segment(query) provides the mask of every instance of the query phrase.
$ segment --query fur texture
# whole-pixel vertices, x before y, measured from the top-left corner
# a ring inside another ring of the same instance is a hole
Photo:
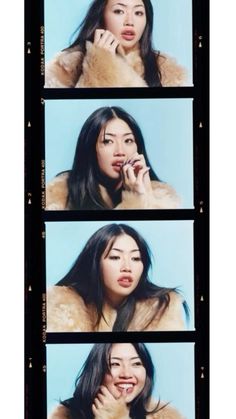
[[[152,414],[147,415],[147,419],[184,419],[184,417],[174,408],[168,405],[167,405],[157,412]],[[71,419],[71,417],[67,408],[62,405],[58,405],[51,414],[48,419]],[[107,416],[105,413],[102,419],[123,419],[122,416],[116,414],[111,416]],[[156,405],[156,403],[152,402],[150,408],[149,406],[149,410],[153,409]],[[164,406],[164,403],[160,403],[160,407]],[[128,419],[126,415],[124,419]]]
[[[152,193],[141,195],[136,194],[130,191],[122,191],[122,202],[114,209],[175,209],[180,207],[180,199],[173,188],[169,185],[165,183],[157,181],[152,181]],[[64,210],[68,209],[66,205],[67,202],[68,192],[67,186],[68,172],[66,172],[57,176],[46,185],[46,210]],[[110,203],[110,200],[105,188],[101,186],[100,191],[103,199],[111,209],[113,208]]]
[[[74,289],[64,286],[53,286],[47,290],[47,332],[84,332],[107,331],[111,331],[116,318],[116,310],[105,304],[103,308],[105,320],[101,319],[99,325],[96,325],[96,312],[93,305],[86,305],[82,297]],[[134,316],[129,326],[128,331],[169,331],[184,330],[185,326],[183,316],[182,297],[175,292],[171,292],[169,305],[161,317],[159,312],[156,316],[155,311],[159,300],[151,298],[137,302]]]
[[[45,66],[45,88],[88,87],[148,87],[144,79],[144,66],[138,48],[133,49],[126,54],[122,53],[112,54],[106,50],[98,47],[87,40],[86,47],[86,53],[85,55],[76,47],[60,52],[50,61]],[[186,84],[186,72],[184,68],[178,65],[176,61],[165,54],[157,55],[157,59],[161,74],[161,82],[163,87],[167,87],[171,86],[176,87],[181,86]]]

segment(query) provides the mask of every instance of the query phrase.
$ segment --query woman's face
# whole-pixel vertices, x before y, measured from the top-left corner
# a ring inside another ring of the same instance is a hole
[[[123,48],[128,51],[134,47],[138,44],[143,34],[146,24],[146,13],[144,4],[142,0],[108,0],[104,11],[104,15],[105,29],[111,31],[118,40]]]
[[[143,271],[143,263],[140,251],[136,242],[132,237],[126,234],[122,234],[116,238],[111,248],[109,250],[109,243],[103,254],[101,260],[101,274],[103,281],[106,299],[114,306],[118,305],[129,295],[134,291],[138,284]]]
[[[105,127],[101,131],[97,140],[96,147],[97,159],[98,165],[102,173],[111,179],[115,179],[119,180],[121,176],[121,169],[124,162],[138,151],[136,141],[132,132],[130,128],[126,122],[118,118],[114,118],[107,123]]]
[[[121,343],[117,344],[113,344],[111,350],[109,362],[110,370],[110,374],[106,374],[104,378],[103,385],[105,385],[115,398],[117,398],[122,394],[125,399],[126,403],[132,402],[142,391],[145,385],[146,377],[146,371],[138,354],[135,349],[133,345],[129,343]]]

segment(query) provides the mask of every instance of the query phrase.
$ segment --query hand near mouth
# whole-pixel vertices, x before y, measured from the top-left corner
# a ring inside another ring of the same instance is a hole
[[[135,153],[132,157],[125,161],[122,168],[122,178],[124,190],[130,191],[142,195],[146,193],[150,193],[152,190],[150,177],[149,172],[150,168],[146,166],[146,163],[143,155],[141,154]]]
[[[92,406],[92,409],[95,419],[115,419],[119,417],[121,419],[130,419],[129,410],[125,401],[126,389],[121,392],[115,389],[117,395],[114,395],[109,391],[107,387],[102,385],[100,388]]]
[[[116,54],[116,51],[119,45],[119,41],[118,40],[110,31],[102,29],[98,29],[95,31],[94,38],[94,45],[98,46],[98,47],[106,50],[112,53],[112,54]]]

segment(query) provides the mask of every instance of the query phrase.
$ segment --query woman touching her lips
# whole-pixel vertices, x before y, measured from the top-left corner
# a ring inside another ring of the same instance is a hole
[[[132,209],[168,209],[179,208],[180,200],[173,188],[166,183],[160,181],[150,164],[146,151],[142,133],[134,118],[121,108],[117,107],[101,107],[91,114],[84,124],[78,138],[72,170],[57,175],[46,187],[46,210],[63,210]]]
[[[106,331],[144,331],[167,330],[186,330],[185,319],[188,314],[188,306],[176,289],[160,287],[150,281],[148,275],[151,265],[150,251],[147,244],[137,231],[125,224],[108,224],[94,233],[88,241],[69,272],[54,286],[47,290],[47,332],[83,332]]]
[[[45,75],[45,87],[127,87],[180,86],[184,84],[186,77],[184,69],[177,64],[175,60],[162,53],[156,52],[152,45],[153,15],[153,8],[150,0],[94,0],[91,4],[86,16],[79,28],[79,32],[75,41],[67,48],[61,52],[52,60],[46,64]]]
[[[152,399],[152,395],[154,383],[154,367],[149,352],[143,343],[119,343],[111,344],[95,344],[92,349],[81,371],[76,380],[76,387],[72,398],[64,401],[54,410],[49,419],[143,419],[147,418],[152,419],[183,419],[182,415],[168,403],[156,402]]]

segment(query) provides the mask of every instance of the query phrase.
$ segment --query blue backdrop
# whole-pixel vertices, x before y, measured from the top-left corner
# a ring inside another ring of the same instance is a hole
[[[189,329],[194,329],[194,289],[193,244],[193,221],[121,221],[137,230],[144,238],[147,242],[151,250],[153,257],[153,268],[149,278],[155,283],[161,286],[172,287],[179,287],[183,294],[190,308],[191,316],[189,325]],[[87,241],[93,233],[103,226],[112,222],[82,221],[84,222],[52,222],[46,223],[46,275],[47,287],[56,283],[69,271]]]
[[[152,0],[154,12],[154,24],[153,39],[155,49],[166,53],[176,58],[178,62],[186,68],[189,76],[189,85],[192,85],[192,0]],[[89,4],[88,0],[45,0],[45,60],[46,62],[54,56],[59,51],[69,46],[74,33],[85,16],[88,9]]]
[[[182,200],[182,208],[193,208],[193,120],[192,99],[102,99],[84,100],[51,100],[45,102],[45,133],[46,183],[58,173],[65,170],[71,169],[79,133],[85,121],[93,111],[102,106],[120,106],[135,118],[142,131],[145,141],[146,149],[152,165],[160,179],[173,186]]]
[[[156,381],[153,393],[155,400],[161,399],[162,401],[169,402],[179,410],[186,419],[195,419],[195,406],[194,369],[194,343],[147,343],[147,347],[150,352],[156,371]],[[63,400],[72,396],[74,391],[74,385],[76,377],[86,358],[92,346],[91,344],[51,344],[47,346],[47,391],[48,413],[58,404],[60,399]]]

